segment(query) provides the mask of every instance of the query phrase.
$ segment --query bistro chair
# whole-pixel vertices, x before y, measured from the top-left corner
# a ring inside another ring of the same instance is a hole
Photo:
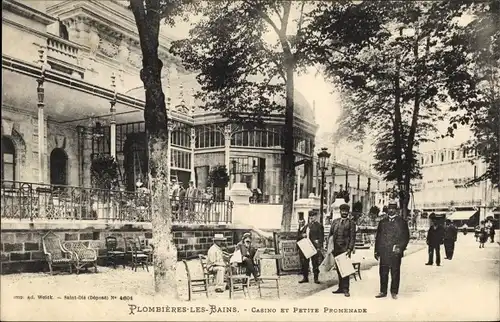
[[[214,284],[215,282],[215,274],[209,271],[208,272],[207,261],[207,257],[204,255],[197,255],[199,256],[199,260],[204,274],[205,278],[207,278],[209,282],[209,284]]]
[[[258,265],[261,271],[262,275],[258,279],[257,285],[259,293],[259,297],[262,298],[262,289],[276,289],[278,300],[280,297],[280,287],[279,283],[280,281],[280,277],[278,269],[279,261],[283,259],[283,254],[275,254],[261,253],[258,259]],[[273,260],[275,264],[273,266],[275,272],[267,274],[267,269],[263,265],[263,261],[267,260]],[[272,283],[265,283],[263,282],[268,281]]]
[[[50,274],[53,275],[53,267],[59,266],[64,267],[68,267],[71,274],[72,272],[72,268],[75,262],[74,256],[72,252],[68,250],[63,246],[59,237],[51,231],[42,236],[42,243],[43,249],[49,268]]]
[[[243,266],[239,265],[230,265],[228,270],[229,274],[228,278],[229,290],[229,298],[232,299],[235,292],[243,292],[245,297],[250,297],[249,291],[251,276],[246,276],[246,270]]]
[[[125,245],[126,255],[130,256],[131,260],[131,266],[134,271],[137,271],[137,266],[141,265],[143,269],[147,269],[145,270],[149,272],[148,265],[148,260],[149,256],[142,252],[137,245],[135,240],[131,237],[127,237],[126,239],[125,237]]]
[[[116,237],[114,236],[109,236],[105,238],[106,252],[106,259],[108,263],[112,263],[114,268],[116,269],[117,264],[119,260],[123,266],[124,269],[125,267],[125,251],[118,249],[118,242]]]
[[[142,240],[142,238],[138,236],[136,237],[137,241],[137,244],[140,252],[141,252],[147,255],[148,257],[147,265],[153,265],[153,255],[154,247],[152,244],[148,244],[148,240],[144,238]]]
[[[186,260],[182,260],[183,263],[185,267],[187,276],[188,284],[188,301],[191,301],[192,297],[192,294],[197,293],[205,293],[207,298],[209,298],[208,287],[209,284],[208,277],[204,274],[203,278],[193,278],[187,262]]]

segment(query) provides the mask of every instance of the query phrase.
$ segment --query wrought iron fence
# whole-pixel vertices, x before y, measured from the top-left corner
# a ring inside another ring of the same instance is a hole
[[[1,190],[1,218],[25,220],[43,219],[88,220],[151,222],[151,208],[150,195],[147,191],[131,192],[69,186],[42,184],[25,182],[2,181]],[[174,223],[230,223],[232,219],[232,201],[216,201],[200,198],[182,198],[182,200],[175,198],[171,203]]]

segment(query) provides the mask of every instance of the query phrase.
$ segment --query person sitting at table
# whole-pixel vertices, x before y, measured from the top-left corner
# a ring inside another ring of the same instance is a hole
[[[254,261],[254,257],[257,250],[251,245],[251,233],[245,233],[242,238],[240,242],[236,245],[235,254],[238,250],[241,254],[241,263],[237,263],[246,269],[246,275],[249,276],[253,275],[256,281],[259,275],[256,268]]]
[[[216,274],[216,284],[215,291],[219,293],[224,292],[225,286],[224,278],[226,269],[226,263],[224,259],[224,254],[221,248],[222,242],[227,239],[222,234],[215,234],[213,240],[213,245],[209,249],[207,255],[207,268],[208,272]]]

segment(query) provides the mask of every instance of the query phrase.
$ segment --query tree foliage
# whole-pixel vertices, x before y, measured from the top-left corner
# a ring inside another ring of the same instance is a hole
[[[355,37],[358,29],[351,31],[328,22],[328,15],[338,15],[339,11],[334,4],[325,5],[320,10],[325,17],[319,27],[311,23],[310,42],[323,42],[327,44],[315,52],[315,58],[318,63],[323,63],[325,73],[349,99],[345,101],[344,112],[340,120],[340,134],[346,135],[347,139],[358,140],[373,136],[376,146],[375,169],[384,175],[386,180],[395,181],[399,191],[400,206],[404,210],[408,205],[411,180],[420,176],[417,155],[419,145],[429,139],[437,120],[442,119],[442,107],[449,99],[445,85],[450,76],[450,71],[443,59],[444,53],[456,48],[449,48],[450,40],[458,27],[457,19],[467,7],[459,3],[445,1],[413,2],[365,1],[350,14],[364,16],[369,22],[371,29],[365,40],[353,46],[347,37]],[[317,29],[324,30],[315,38]]]
[[[487,165],[486,171],[477,177],[472,183],[484,180],[491,180],[494,185],[500,188],[500,97],[498,93],[500,89],[500,3],[494,0],[477,3],[471,6],[470,10],[474,15],[473,21],[462,27],[451,41],[459,45],[461,50],[449,53],[447,59],[451,64],[450,69],[454,74],[447,84],[451,95],[458,102],[451,109],[453,113],[447,135],[453,136],[454,131],[460,126],[470,126],[474,137],[464,144],[464,148],[477,151],[479,155]],[[458,61],[465,61],[464,68],[456,68],[456,64],[452,63]]]
[[[212,168],[209,174],[208,180],[208,184],[218,188],[222,188],[226,187],[230,179],[225,165],[216,165],[216,166]]]
[[[196,71],[201,90],[194,95],[202,102],[202,107],[208,110],[217,110],[230,121],[243,123],[252,126],[260,126],[266,117],[272,114],[284,115],[283,142],[284,151],[283,160],[284,175],[283,186],[283,210],[282,227],[286,230],[290,230],[293,198],[294,176],[293,130],[294,102],[294,77],[298,68],[306,64],[306,56],[301,53],[297,44],[301,42],[305,1],[262,1],[258,0],[230,1],[206,2],[201,10],[203,16],[190,31],[189,38],[173,43],[171,52],[181,57],[184,65],[189,70]],[[274,36],[275,42],[268,42],[265,37],[270,34]],[[292,16],[292,12],[298,13],[296,21]],[[285,99],[285,107],[281,102]]]
[[[232,1],[227,0],[207,3],[203,10],[204,18],[191,30],[189,39],[176,42],[172,48],[172,52],[182,57],[185,67],[198,73],[197,78],[202,88],[196,95],[203,103],[203,108],[221,111],[223,116],[233,120],[260,125],[266,117],[274,113],[282,114],[285,119],[283,135],[284,148],[283,163],[284,167],[283,210],[282,227],[286,230],[290,229],[294,181],[293,126],[294,96],[294,78],[296,73],[313,64],[313,51],[322,51],[318,47],[328,46],[328,41],[323,38],[321,43],[308,41],[310,36],[319,37],[329,28],[338,28],[337,33],[354,46],[371,36],[372,22],[364,12],[364,7],[349,1],[322,3],[303,1],[286,1],[254,0]],[[359,26],[360,31],[346,26]],[[280,102],[280,98],[286,101],[285,107]],[[274,42],[267,36],[274,35]],[[330,8],[329,15],[323,13]]]

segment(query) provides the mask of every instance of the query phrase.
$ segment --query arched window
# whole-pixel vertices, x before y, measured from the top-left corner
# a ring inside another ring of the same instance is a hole
[[[66,153],[63,149],[59,148],[55,148],[50,155],[50,183],[54,185],[68,185],[67,177],[68,163],[68,158]]]
[[[15,181],[16,179],[15,171],[16,167],[16,153],[14,144],[12,140],[8,137],[2,135],[1,144],[1,151],[2,155],[1,164],[1,177],[2,181]],[[4,187],[5,185],[9,186],[14,183],[3,183]]]

